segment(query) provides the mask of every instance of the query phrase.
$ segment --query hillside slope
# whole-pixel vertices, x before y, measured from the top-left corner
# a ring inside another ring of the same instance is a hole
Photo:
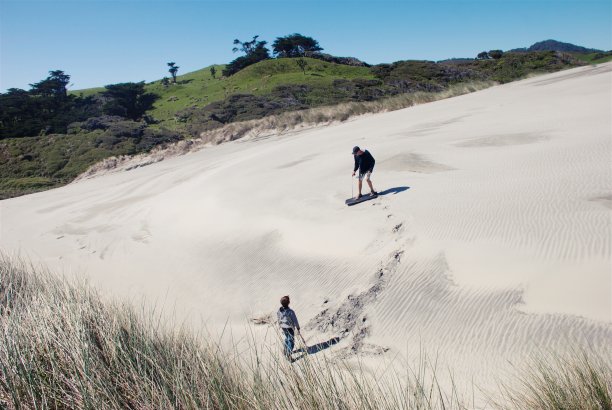
[[[392,107],[394,96],[407,99],[427,92],[429,101],[448,94],[457,85],[466,90],[479,89],[497,82],[505,83],[532,75],[561,70],[586,64],[568,54],[551,52],[508,53],[497,59],[436,62],[408,60],[368,67],[342,65],[314,59],[275,59],[263,61],[248,67],[230,77],[213,78],[210,67],[179,77],[176,84],[163,84],[159,81],[146,85],[146,100],[156,98],[155,105],[142,117],[125,117],[126,111],[104,109],[109,98],[96,95],[99,89],[84,90],[91,96],[81,100],[73,95],[66,101],[47,101],[50,108],[58,104],[69,108],[57,111],[42,109],[31,94],[4,95],[6,135],[0,137],[0,199],[22,195],[63,185],[70,182],[97,162],[115,156],[141,154],[176,141],[197,137],[230,124],[323,106],[336,106],[340,103],[358,103],[387,100]],[[361,109],[354,113],[341,116],[341,121],[368,111]],[[325,117],[319,120],[313,117],[311,123],[327,123]],[[307,63],[302,72],[298,65],[298,60]],[[54,128],[49,128],[48,121],[55,121]],[[300,124],[301,114],[293,117]],[[223,66],[215,66],[218,72]]]
[[[361,67],[338,64],[311,58],[303,58],[307,65],[304,73],[296,63],[296,59],[272,59],[260,62],[244,69],[230,77],[225,77],[221,75],[224,65],[213,65],[178,76],[176,82],[165,86],[158,80],[147,84],[146,90],[160,96],[149,114],[163,122],[173,119],[175,114],[184,109],[192,107],[203,107],[213,102],[222,100],[232,94],[241,93],[260,95],[272,92],[278,85],[299,84],[318,86],[331,86],[334,80],[359,78],[364,79],[371,79],[375,78],[371,71],[368,67]],[[104,90],[103,88],[88,89],[71,91],[74,94],[92,95]],[[211,73],[213,66],[217,72],[214,78]]]
[[[537,42],[526,48],[511,50],[512,51],[556,51],[578,53],[593,53],[602,52],[602,50],[593,49],[580,46],[571,43],[563,42],[551,39]]]
[[[145,167],[79,182],[61,188],[2,202],[2,247],[45,262],[59,271],[83,274],[105,292],[138,300],[142,295],[187,322],[217,332],[232,330],[238,340],[243,333],[245,320],[270,321],[281,295],[289,294],[310,342],[339,335],[341,342],[327,351],[330,356],[359,357],[378,365],[393,357],[416,358],[421,347],[438,354],[439,366],[456,369],[457,381],[485,386],[513,365],[523,363],[532,350],[587,344],[605,356],[612,334],[610,311],[610,213],[612,177],[609,166],[611,117],[611,64],[575,69],[492,88],[472,94],[388,113],[364,117],[343,124],[283,136],[232,142]],[[357,144],[372,151],[377,161],[373,179],[381,197],[349,209],[343,203],[351,195],[352,146]],[[252,330],[257,337],[270,333],[266,324]]]

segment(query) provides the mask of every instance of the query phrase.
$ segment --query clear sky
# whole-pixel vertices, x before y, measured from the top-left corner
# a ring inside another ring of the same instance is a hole
[[[50,70],[60,69],[72,76],[72,90],[128,81],[152,81],[168,75],[166,63],[173,60],[180,66],[179,75],[213,64],[225,63],[238,56],[231,51],[233,38],[247,40],[256,34],[270,43],[277,37],[297,32],[317,39],[325,52],[340,56],[353,56],[372,64],[408,59],[438,60],[453,57],[473,57],[482,50],[525,47],[542,40],[552,39],[604,50],[612,49],[612,3],[608,0],[486,0],[466,1],[410,0],[396,1],[374,0],[338,0],[316,1],[307,0],[245,1],[223,0],[80,0],[66,1],[44,0],[0,0],[0,92],[12,87],[28,89],[30,84],[45,78]]]

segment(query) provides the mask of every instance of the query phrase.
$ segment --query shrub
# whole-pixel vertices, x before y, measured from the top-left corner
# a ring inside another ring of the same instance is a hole
[[[272,45],[273,47],[273,53],[279,57],[303,57],[306,52],[317,52],[322,50],[317,41],[310,37],[304,36],[297,33],[277,38]]]
[[[269,51],[265,46],[265,42],[259,42],[259,44],[254,48],[252,52],[244,56],[239,57],[228,63],[222,71],[223,76],[230,76],[247,67],[256,63],[270,58]]]
[[[126,138],[138,138],[142,135],[145,128],[146,124],[141,122],[127,121],[121,121],[110,124],[105,133],[116,137],[121,139]]]
[[[339,57],[324,53],[308,51],[306,51],[303,56],[307,57],[312,58],[332,63],[351,66],[359,67],[369,67],[370,65],[354,57]]]
[[[124,83],[114,84],[105,86],[105,90],[102,95],[108,100],[103,107],[104,113],[110,115],[116,115],[134,120],[140,120],[146,111],[151,109],[155,100],[159,98],[158,95],[146,92],[144,88],[144,82],[132,83]]]
[[[139,152],[147,152],[154,148],[158,146],[175,142],[181,140],[181,135],[176,132],[163,128],[157,129],[145,128],[139,142],[138,143],[137,148]]]
[[[488,53],[489,56],[494,59],[500,59],[503,55],[504,54],[502,50],[490,50]]]

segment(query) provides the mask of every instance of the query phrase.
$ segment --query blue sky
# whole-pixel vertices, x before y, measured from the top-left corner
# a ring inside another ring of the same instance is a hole
[[[199,0],[81,0],[65,1],[43,0],[0,0],[0,91],[15,87],[29,89],[28,84],[45,78],[49,70],[60,69],[72,76],[72,90],[128,81],[152,81],[168,75],[166,63],[174,60],[180,67],[179,74],[196,70],[214,63],[225,63],[238,56],[231,51],[233,38],[246,40],[257,34],[270,43],[277,37],[296,32],[314,37],[328,53],[341,56],[354,56],[372,64],[407,59],[437,60],[453,57],[473,57],[482,50],[523,47],[550,38],[593,48],[612,50],[612,9],[610,1],[588,0],[511,0],[449,1],[427,0],[418,1],[346,0],[308,1],[287,0],[267,1]]]

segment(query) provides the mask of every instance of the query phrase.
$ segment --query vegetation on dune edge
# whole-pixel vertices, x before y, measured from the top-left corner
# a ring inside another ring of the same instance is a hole
[[[375,101],[351,102],[296,111],[291,111],[269,116],[259,119],[230,123],[220,128],[202,132],[198,138],[184,140],[158,147],[146,153],[134,156],[128,155],[113,156],[102,160],[93,165],[75,179],[84,179],[113,170],[125,170],[152,164],[174,156],[181,155],[198,150],[209,144],[218,144],[243,138],[254,138],[272,135],[281,135],[285,133],[346,121],[357,116],[392,111],[462,95],[484,89],[498,84],[492,81],[481,81],[453,85],[441,92],[419,92],[404,94]]]
[[[446,393],[437,382],[435,370],[425,363],[417,369],[403,369],[384,379],[373,379],[361,370],[311,356],[291,365],[283,358],[264,360],[255,343],[247,353],[226,352],[217,345],[187,329],[171,329],[154,314],[139,314],[127,303],[103,301],[97,292],[83,283],[75,285],[5,256],[0,256],[0,320],[3,331],[0,347],[0,409],[71,409],[75,408],[134,409],[166,408],[185,409],[354,409],[405,409],[469,408],[474,407],[454,391]],[[519,376],[516,389],[504,388],[490,402],[501,408],[561,409],[611,409],[612,371],[609,362],[582,351],[573,355],[539,356],[527,373]],[[275,345],[269,353],[274,358]]]

